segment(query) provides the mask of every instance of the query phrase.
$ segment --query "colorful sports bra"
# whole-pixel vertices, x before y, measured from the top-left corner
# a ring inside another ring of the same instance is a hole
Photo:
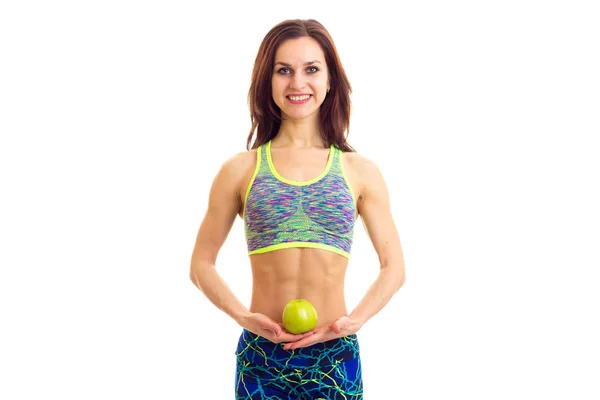
[[[355,220],[355,200],[345,173],[340,149],[331,144],[327,165],[319,176],[308,181],[301,182],[291,181],[280,176],[274,168],[270,151],[271,141],[257,148],[257,166],[246,191],[243,216],[248,250],[248,255],[270,252],[278,249],[304,247],[328,250],[349,258],[352,244]]]

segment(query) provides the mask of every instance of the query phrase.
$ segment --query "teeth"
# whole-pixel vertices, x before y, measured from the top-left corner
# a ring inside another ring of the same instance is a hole
[[[300,101],[308,99],[311,96],[309,95],[305,95],[301,96],[289,96],[290,99],[294,101]]]

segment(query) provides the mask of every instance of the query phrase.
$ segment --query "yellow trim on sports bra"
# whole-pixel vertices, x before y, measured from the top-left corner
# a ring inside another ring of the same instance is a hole
[[[270,252],[275,250],[291,248],[310,248],[327,250],[335,253],[350,259],[350,254],[344,251],[332,246],[319,243],[307,242],[289,242],[287,243],[283,243],[272,245],[262,248],[248,252],[248,255],[259,254]]]
[[[339,158],[340,166],[341,171],[344,179],[348,187],[348,189],[352,197],[354,205],[355,211],[355,219],[357,215],[357,204],[354,192],[351,185],[348,177],[346,171],[345,166],[343,160],[343,152],[340,150]]]
[[[255,170],[247,187],[243,203],[243,209],[242,218],[244,218],[245,217],[247,201],[251,188],[257,175],[258,174],[261,163],[261,147],[258,147],[256,151],[257,155],[256,165]]]
[[[272,174],[279,180],[285,183],[296,186],[303,186],[311,184],[316,182],[323,178],[329,171],[333,162],[334,150],[335,150],[333,144],[330,147],[330,149],[327,164],[323,171],[316,177],[307,181],[295,181],[287,179],[281,176],[276,170],[273,163],[270,150],[271,142],[270,140],[266,146],[266,152],[268,164]]]

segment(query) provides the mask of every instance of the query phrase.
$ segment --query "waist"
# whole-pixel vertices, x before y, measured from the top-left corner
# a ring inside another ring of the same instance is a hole
[[[339,317],[347,314],[344,293],[345,274],[347,269],[348,260],[336,254],[312,249],[287,249],[265,254],[251,256],[252,276],[252,295],[250,307],[250,311],[265,314],[275,321],[280,322],[283,309],[290,300],[302,298],[309,300],[315,307],[318,313],[319,325],[329,324]]]
[[[269,299],[261,295],[253,295],[249,309],[252,313],[259,313],[265,315],[275,322],[279,323],[283,323],[283,311],[287,303],[292,300],[299,299],[306,299],[313,305],[317,313],[317,328],[328,326],[336,320],[341,317],[348,314],[343,296],[333,295],[326,299],[308,295],[289,295],[275,300]]]
[[[291,300],[302,299],[308,300],[314,307],[317,313],[317,327],[328,325],[343,316],[348,314],[347,308],[345,303],[344,290],[343,285],[333,286],[325,286],[321,284],[316,287],[311,286],[301,287],[293,284],[267,285],[262,283],[253,285],[251,300],[249,308],[251,312],[263,314],[278,323],[282,322],[282,316],[284,308]]]
[[[239,339],[236,351],[236,355],[238,359],[243,360],[254,365],[259,365],[272,368],[300,368],[321,367],[333,365],[359,357],[359,347],[357,335],[354,334],[290,351],[284,350],[283,345],[274,343],[264,338],[244,329]]]

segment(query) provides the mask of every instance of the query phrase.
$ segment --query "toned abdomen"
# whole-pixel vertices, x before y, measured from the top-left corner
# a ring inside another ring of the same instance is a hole
[[[263,254],[251,255],[251,261],[253,276],[253,287],[250,311],[265,314],[275,321],[280,323],[283,309],[290,300],[302,298],[309,300],[316,308],[319,320],[318,326],[327,325],[343,315],[347,315],[344,294],[344,282],[348,259],[337,254],[319,249],[293,248],[278,250]]]

